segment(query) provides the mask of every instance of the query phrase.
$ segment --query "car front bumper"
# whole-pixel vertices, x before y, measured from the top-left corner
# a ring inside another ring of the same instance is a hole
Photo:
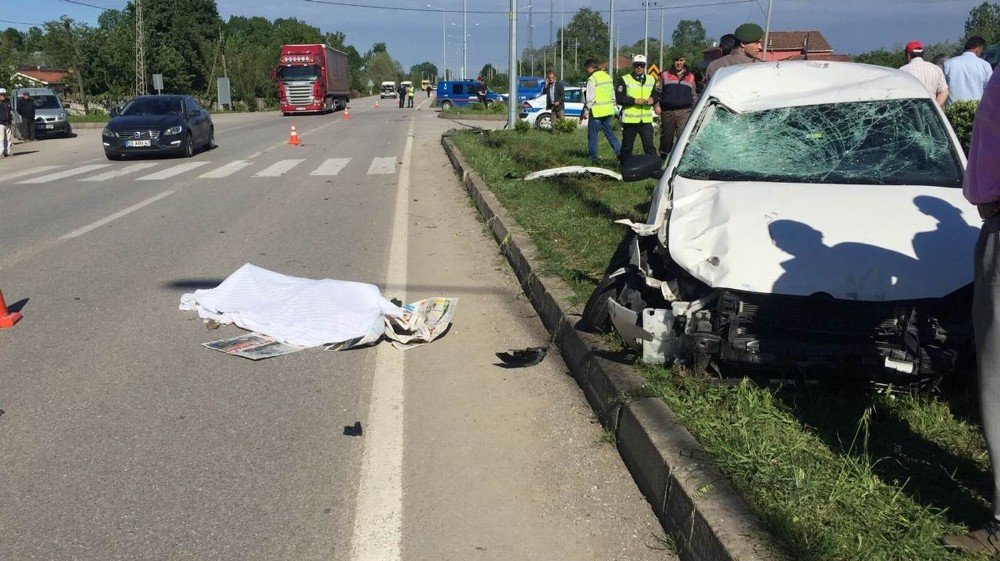
[[[149,142],[149,146],[131,146],[127,144],[131,141],[134,143],[135,139],[131,139],[118,137],[102,137],[105,153],[113,155],[144,154],[152,155],[155,154],[181,154],[185,150],[183,133],[179,135],[163,136],[153,139],[138,139],[142,142]]]

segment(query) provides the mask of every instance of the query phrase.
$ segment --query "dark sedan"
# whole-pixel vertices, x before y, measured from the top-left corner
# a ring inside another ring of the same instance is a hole
[[[101,134],[107,159],[116,160],[126,155],[171,154],[192,157],[198,148],[211,149],[214,145],[214,127],[209,112],[204,109],[191,96],[174,95],[137,96],[114,116]]]

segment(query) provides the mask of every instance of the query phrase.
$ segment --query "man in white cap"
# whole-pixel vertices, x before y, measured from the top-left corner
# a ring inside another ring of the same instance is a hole
[[[0,156],[7,157],[11,155],[13,139],[13,113],[11,103],[8,98],[6,89],[0,87]]]
[[[638,54],[633,57],[633,73],[625,76],[616,88],[616,101],[622,108],[623,139],[618,161],[624,164],[632,155],[635,138],[638,133],[642,141],[645,154],[650,155],[656,155],[656,150],[653,138],[653,120],[655,100],[654,91],[656,87],[657,80],[647,75],[645,71],[646,65],[646,56]]]

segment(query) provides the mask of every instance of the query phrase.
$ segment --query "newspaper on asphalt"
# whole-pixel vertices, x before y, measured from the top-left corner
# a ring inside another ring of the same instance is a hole
[[[204,347],[255,361],[290,354],[301,350],[307,347],[283,343],[271,337],[257,333],[250,333],[236,337],[203,343]]]

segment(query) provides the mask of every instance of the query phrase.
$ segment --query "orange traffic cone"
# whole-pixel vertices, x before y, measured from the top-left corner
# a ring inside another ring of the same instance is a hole
[[[0,328],[10,328],[22,318],[22,314],[15,312],[9,312],[3,297],[2,292],[0,292]]]
[[[294,124],[291,125],[290,135],[288,143],[290,145],[299,145],[300,143],[299,137],[296,128]]]
[[[345,107],[343,114],[343,120],[350,120],[350,116],[349,109]]]
[[[380,104],[379,100],[376,100],[376,101],[373,108],[378,109],[380,108]]]

